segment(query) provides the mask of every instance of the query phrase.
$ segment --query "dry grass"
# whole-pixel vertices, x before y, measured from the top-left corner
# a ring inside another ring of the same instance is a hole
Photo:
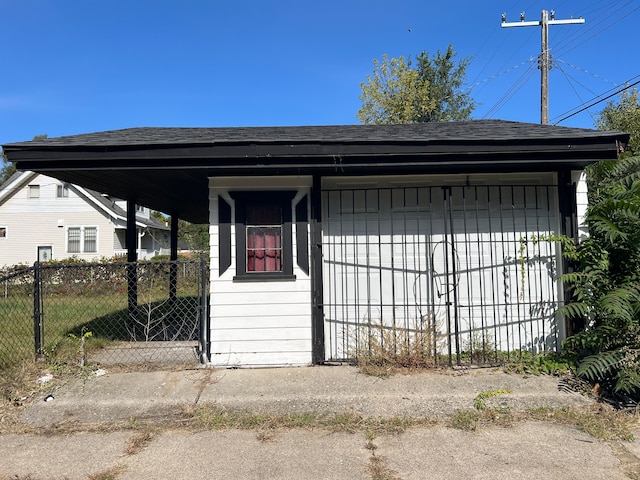
[[[519,414],[515,414],[509,410],[492,408],[487,408],[480,410],[459,410],[446,421],[446,425],[452,428],[467,431],[477,431],[479,428],[492,426],[497,427],[511,427],[515,422],[528,420],[527,418]]]
[[[118,465],[96,473],[90,474],[87,478],[87,480],[117,480],[122,473],[126,470],[126,467],[122,465]]]
[[[134,455],[141,452],[154,438],[157,433],[149,430],[143,430],[130,437],[127,443],[125,450],[125,455]]]
[[[20,422],[20,415],[22,411],[36,395],[40,394],[45,389],[51,389],[62,380],[55,374],[54,380],[43,385],[37,383],[37,379],[46,373],[50,373],[49,370],[43,369],[44,365],[33,362],[25,362],[13,365],[0,370],[0,433],[21,433],[25,428]]]
[[[256,413],[229,409],[211,403],[186,407],[176,425],[180,424],[184,428],[196,430],[223,430],[230,429],[255,430],[262,432],[261,436],[267,439],[271,432],[281,429],[299,428],[304,429],[319,429],[344,433],[368,432],[395,434],[403,432],[410,428],[421,426],[433,426],[438,422],[421,417],[404,417],[382,418],[363,417],[354,413],[334,414],[323,412],[298,412],[279,414],[270,412]]]
[[[25,476],[17,475],[13,475],[9,476],[2,474],[0,474],[0,480],[42,480],[38,477],[36,477],[30,474],[29,474]],[[69,478],[65,476],[62,477],[57,477],[54,479],[47,479],[50,480],[66,480]]]
[[[538,420],[572,426],[598,439],[606,441],[615,441],[619,440],[628,441],[635,440],[632,431],[640,426],[638,414],[632,414],[626,411],[616,410],[604,404],[595,404],[590,408],[562,408],[558,409],[540,408],[527,412],[528,419]]]
[[[438,335],[438,325],[430,314],[417,319],[409,328],[402,328],[395,325],[391,326],[385,324],[381,317],[377,323],[369,323],[359,329],[354,342],[357,346],[350,356],[356,359],[357,364],[361,371],[366,374],[379,377],[386,377],[399,370],[411,371],[419,369],[432,368],[438,365],[438,356],[437,352],[444,340],[444,336]]]
[[[532,421],[541,421],[570,426],[584,432],[597,439],[605,441],[634,441],[632,430],[637,430],[640,425],[638,416],[624,411],[616,410],[603,404],[596,404],[590,408],[567,407],[563,408],[541,408],[519,413],[499,408],[489,408],[470,410],[459,410],[447,420],[446,425],[452,428],[468,431],[475,431],[483,427],[509,427],[519,422]]]
[[[372,455],[368,463],[365,468],[366,473],[371,476],[372,480],[399,480],[400,477],[397,476],[397,472],[389,468],[386,464],[387,459],[383,456]]]
[[[5,401],[16,403],[28,398],[40,389],[36,382],[37,378],[43,374],[42,365],[34,362],[22,362],[0,370],[0,398]]]
[[[389,468],[386,464],[386,457],[382,456],[376,455],[377,446],[374,442],[376,436],[375,432],[369,431],[366,432],[367,442],[364,447],[372,453],[368,463],[365,468],[366,473],[374,480],[395,480],[400,478],[397,476],[397,472]]]

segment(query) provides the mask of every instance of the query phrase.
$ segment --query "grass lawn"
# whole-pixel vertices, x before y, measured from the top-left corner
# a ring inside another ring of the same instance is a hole
[[[110,320],[117,324],[111,326],[115,336],[118,332],[117,320],[122,317],[122,311],[126,312],[127,302],[126,294],[118,295],[82,297],[78,296],[47,296],[44,306],[43,325],[43,347],[46,355],[52,355],[63,344],[72,340],[69,333],[80,332],[84,326],[89,331],[92,325],[99,321],[103,326],[101,333],[108,332]],[[34,358],[34,339],[33,298],[0,298],[0,366]],[[106,335],[97,335],[95,339],[97,341]]]
[[[86,349],[100,348],[109,343],[132,340],[127,307],[127,293],[123,292],[98,295],[46,295],[43,304],[43,326],[42,347],[48,361],[67,361],[78,354],[79,338],[86,332],[91,332],[91,336],[86,339]],[[176,303],[170,305],[164,291],[151,298],[148,294],[139,297],[135,328],[137,341],[154,340],[180,340],[177,335],[182,331],[196,331],[199,301],[197,296],[178,297]],[[26,360],[33,360],[35,353],[33,307],[33,298],[26,296],[0,298],[0,368]]]

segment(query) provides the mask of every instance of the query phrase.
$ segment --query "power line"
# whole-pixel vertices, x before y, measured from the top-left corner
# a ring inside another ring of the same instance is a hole
[[[500,98],[483,116],[482,118],[489,118],[500,110],[530,79],[534,75],[535,71],[533,60],[530,60],[530,65],[522,74]]]
[[[616,10],[610,13],[602,19],[591,25],[579,33],[572,37],[570,42],[566,45],[556,47],[555,54],[558,55],[562,54],[564,55],[581,46],[585,43],[597,36],[606,30],[612,27],[626,19],[630,15],[639,9],[640,7],[635,8],[624,17],[619,15],[615,17],[615,21],[607,25],[602,25],[609,19],[626,7],[633,3],[634,0],[629,1]],[[590,36],[576,44],[572,46],[571,43],[574,43],[600,26],[603,26]]]
[[[565,116],[552,125],[557,125],[565,120],[574,116],[608,99],[613,97],[626,90],[635,86],[636,85],[640,84],[640,79],[631,84],[627,85],[613,93],[594,102],[580,109],[575,112]],[[637,76],[632,78],[637,78]]]
[[[604,22],[602,18],[604,16],[610,17],[610,12],[625,0],[617,0],[611,4],[605,5],[603,1],[599,6],[585,7],[584,5],[580,5],[580,16],[585,17],[590,16],[596,19],[588,24],[583,28],[578,30],[574,29],[565,29],[563,35],[556,39],[552,48],[555,55],[562,49],[569,46],[578,38],[588,34]]]
[[[572,79],[572,78],[563,68],[558,65],[557,67],[560,71],[565,77],[571,88],[574,92],[580,101],[584,104],[584,101],[571,81]],[[591,93],[594,94],[596,93],[591,91],[579,82],[577,80],[573,79],[574,81]],[[589,110],[588,112],[595,124],[596,119],[593,116]]]
[[[603,92],[598,95],[596,95],[587,102],[584,102],[577,106],[570,109],[555,117],[551,120],[561,117],[570,113],[577,109],[579,109],[588,103],[593,101],[597,99],[602,99],[604,100],[611,97],[604,98],[604,96],[610,94],[608,93],[613,92],[612,95],[615,95],[624,89],[619,90],[617,89],[623,85],[625,86],[633,82],[636,78],[640,77],[640,75],[636,75],[626,81],[616,85],[613,87]],[[570,115],[573,116],[574,114]]]
[[[592,76],[597,79],[601,80],[614,86],[615,88],[619,85],[599,75],[589,71],[581,67],[573,65],[567,62],[560,59],[556,59],[553,63],[562,63],[574,69],[582,72]]]
[[[508,69],[502,71],[489,77],[488,77],[481,81],[472,84],[469,88],[469,93],[476,87],[488,82],[488,81],[493,80],[503,75],[511,72],[517,69],[523,65],[527,63],[531,63],[533,61],[533,57],[530,58]]]

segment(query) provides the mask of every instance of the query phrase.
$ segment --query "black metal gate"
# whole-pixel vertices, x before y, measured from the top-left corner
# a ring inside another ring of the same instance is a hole
[[[536,352],[558,349],[562,333],[554,313],[558,305],[557,269],[559,264],[553,236],[558,230],[556,186],[551,184],[467,185],[431,185],[376,188],[338,188],[323,190],[323,277],[326,360],[343,361],[353,359],[372,347],[387,347],[395,351],[419,348],[421,353],[432,356],[434,362],[463,363],[485,363],[506,360],[525,351]]]

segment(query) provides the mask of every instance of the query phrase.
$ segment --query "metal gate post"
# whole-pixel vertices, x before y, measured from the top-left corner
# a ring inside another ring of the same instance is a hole
[[[453,365],[453,348],[451,336],[454,336],[456,360],[456,364],[461,364],[461,348],[459,334],[458,300],[457,295],[457,284],[456,253],[453,216],[451,199],[453,194],[451,186],[443,187],[444,201],[443,219],[444,233],[444,241],[443,245],[446,288],[445,294],[446,306],[448,345],[449,365]],[[451,310],[453,308],[453,319]]]
[[[200,364],[207,364],[210,357],[210,342],[208,341],[209,331],[208,299],[207,292],[208,272],[206,260],[201,259],[200,263],[201,269],[200,309],[200,332],[199,336],[200,350]]]

